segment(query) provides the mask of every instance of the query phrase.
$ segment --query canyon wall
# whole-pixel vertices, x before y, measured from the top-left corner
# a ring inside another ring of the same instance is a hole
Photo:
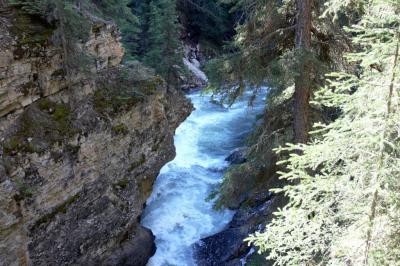
[[[138,223],[145,202],[151,191],[152,185],[162,166],[174,157],[173,135],[175,130],[191,111],[192,107],[181,93],[172,89],[167,90],[163,81],[138,63],[121,64],[124,51],[119,41],[119,32],[114,24],[94,18],[91,36],[88,41],[79,45],[93,59],[86,70],[69,76],[65,73],[63,48],[51,44],[52,29],[40,21],[33,20],[11,9],[0,8],[0,118],[0,265],[144,265],[154,252],[154,238],[151,232]]]

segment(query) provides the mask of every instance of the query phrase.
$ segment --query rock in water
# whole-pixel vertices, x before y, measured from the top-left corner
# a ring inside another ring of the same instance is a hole
[[[247,159],[246,160],[247,147],[241,147],[232,151],[232,152],[225,160],[232,164],[240,164],[245,163]]]
[[[156,239],[150,230],[140,226],[136,234],[122,245],[120,249],[108,259],[104,263],[103,265],[108,266],[112,266],[116,265],[123,266],[145,266],[149,258],[154,255],[156,248],[154,241]]]

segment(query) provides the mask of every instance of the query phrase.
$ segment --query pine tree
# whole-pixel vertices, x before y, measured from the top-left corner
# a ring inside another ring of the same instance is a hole
[[[298,68],[303,72],[295,77],[294,109],[294,143],[306,143],[308,139],[309,103],[312,85],[311,75],[313,70],[312,63],[309,59],[311,51],[311,36],[312,10],[313,0],[296,0],[296,15],[297,19],[296,23],[295,44],[296,53],[301,63]]]
[[[332,23],[330,19],[320,17],[323,11],[322,1],[297,1],[293,0],[281,1],[270,0],[262,1],[244,0],[239,2],[237,7],[244,12],[245,21],[238,25],[234,43],[230,47],[231,53],[225,55],[220,58],[211,61],[206,68],[212,87],[224,93],[240,80],[244,83],[258,87],[262,85],[268,85],[271,89],[271,93],[278,93],[287,88],[296,84],[300,93],[296,94],[293,115],[296,122],[295,131],[302,134],[296,134],[296,141],[305,142],[308,125],[307,118],[308,101],[313,90],[324,82],[324,75],[331,69],[338,69],[343,68],[342,62],[338,60],[343,52],[349,50],[347,38],[340,25]],[[238,86],[234,94],[240,94],[244,86]]]
[[[234,34],[233,30],[235,22],[234,20],[236,12],[229,12],[231,4],[225,4],[220,1],[212,0],[198,0],[194,1],[190,0],[178,0],[177,5],[179,13],[187,34],[190,35],[190,39],[198,42],[204,45],[203,49],[209,47],[221,49],[224,44],[224,42],[230,40]]]
[[[362,19],[348,30],[353,36],[353,42],[360,50],[346,56],[349,61],[358,65],[358,71],[333,73],[329,75],[329,86],[323,88],[317,93],[315,104],[341,110],[341,116],[332,123],[327,125],[318,124],[314,129],[312,142],[307,145],[294,145],[278,150],[278,152],[302,150],[301,154],[293,153],[288,160],[281,163],[286,165],[287,169],[281,177],[293,182],[289,185],[274,192],[285,193],[289,198],[289,204],[277,212],[275,218],[263,231],[250,237],[250,242],[254,243],[278,265],[397,265],[400,260],[399,242],[400,212],[400,135],[399,125],[400,117],[399,107],[400,99],[400,2],[391,0],[348,1],[347,4],[362,5],[366,12]],[[328,12],[337,10],[345,5],[342,1],[334,0],[327,4]]]
[[[131,9],[134,14],[138,17],[139,21],[139,28],[140,28],[136,38],[137,46],[136,53],[139,58],[143,58],[147,52],[150,44],[149,41],[149,34],[150,14],[150,4],[151,0],[142,0],[140,1],[132,1],[131,4]]]
[[[177,75],[178,67],[182,65],[182,55],[180,50],[179,37],[180,27],[176,12],[176,0],[153,0],[150,4],[150,13],[149,28],[148,32],[149,36],[149,48],[145,56],[144,61],[146,64],[152,67],[166,80],[167,84],[174,84],[177,80]]]

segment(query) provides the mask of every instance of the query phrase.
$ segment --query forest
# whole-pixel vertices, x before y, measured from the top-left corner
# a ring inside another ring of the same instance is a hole
[[[175,94],[193,74],[184,63],[188,47],[196,50],[199,68],[209,78],[201,93],[211,96],[214,106],[233,107],[247,95],[246,106],[251,110],[262,99],[262,109],[245,140],[245,158],[224,168],[221,179],[200,199],[209,203],[215,213],[232,211],[243,216],[240,226],[225,225],[228,241],[223,238],[198,253],[197,265],[400,265],[400,0],[7,0],[0,3],[14,9],[51,30],[51,37],[46,36],[46,45],[60,46],[64,87],[72,91],[77,84],[76,75],[90,72],[95,58],[84,51],[84,43],[89,41],[99,23],[115,23],[118,27],[125,52],[121,64],[128,69],[138,65],[148,75],[157,76],[156,83],[145,83],[151,92],[140,90],[140,103],[157,92],[159,84],[165,84],[167,97],[178,98]],[[123,70],[115,86],[122,89],[134,83],[142,84],[141,71],[134,72],[138,81],[132,81]],[[129,131],[122,123],[114,125],[115,114],[111,112],[97,119],[111,120],[114,138]],[[140,143],[147,143],[149,133],[159,143],[173,141],[155,137],[169,129],[169,125],[142,134]],[[158,152],[160,144],[146,150],[131,166],[130,171],[150,161],[147,151]],[[121,96],[109,95],[114,102],[124,101],[123,111],[129,108],[131,94]],[[169,112],[179,113],[178,105],[172,104],[162,108],[166,120],[171,118]],[[95,261],[100,265],[143,265],[147,263],[127,261],[120,263]],[[117,181],[121,190],[132,188],[134,181]],[[31,40],[25,42],[26,47],[39,47],[40,38],[35,38],[33,46]],[[3,139],[1,157],[12,149]],[[211,129],[200,132],[207,138],[216,138]],[[153,261],[151,265],[193,265],[189,263],[164,264]],[[154,185],[142,182],[136,191]],[[75,266],[94,261],[76,260]],[[112,94],[110,81],[102,81]],[[0,129],[8,137],[6,122]],[[142,115],[152,113],[143,106]],[[142,206],[151,193],[145,193]],[[25,194],[36,195],[24,187]],[[23,40],[32,33],[21,34]],[[127,136],[137,134],[134,128]],[[7,171],[10,176],[19,171]],[[64,209],[58,217],[69,212]],[[124,235],[116,239],[130,239]],[[68,108],[75,111],[73,103]],[[209,176],[220,170],[210,171]],[[0,70],[0,82],[4,79]],[[12,158],[19,156],[9,152]],[[132,178],[138,178],[144,170]],[[18,263],[14,265],[37,265]],[[64,206],[74,206],[72,202]]]

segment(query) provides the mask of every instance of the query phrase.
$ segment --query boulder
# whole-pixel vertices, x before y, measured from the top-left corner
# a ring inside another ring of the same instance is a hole
[[[104,264],[106,266],[112,266],[116,265],[121,266],[144,266],[148,263],[148,258],[152,257],[156,251],[156,247],[154,242],[155,238],[150,229],[140,226],[138,226],[134,236],[124,243]]]
[[[247,247],[243,241],[244,238],[247,237],[249,232],[243,228],[229,228],[210,237],[205,238],[194,244],[194,256],[199,266],[219,266],[224,265],[232,259],[238,257],[242,253],[246,254]]]
[[[246,158],[248,148],[246,147],[241,147],[232,151],[231,153],[225,160],[232,164],[240,164],[245,163],[247,159]]]

